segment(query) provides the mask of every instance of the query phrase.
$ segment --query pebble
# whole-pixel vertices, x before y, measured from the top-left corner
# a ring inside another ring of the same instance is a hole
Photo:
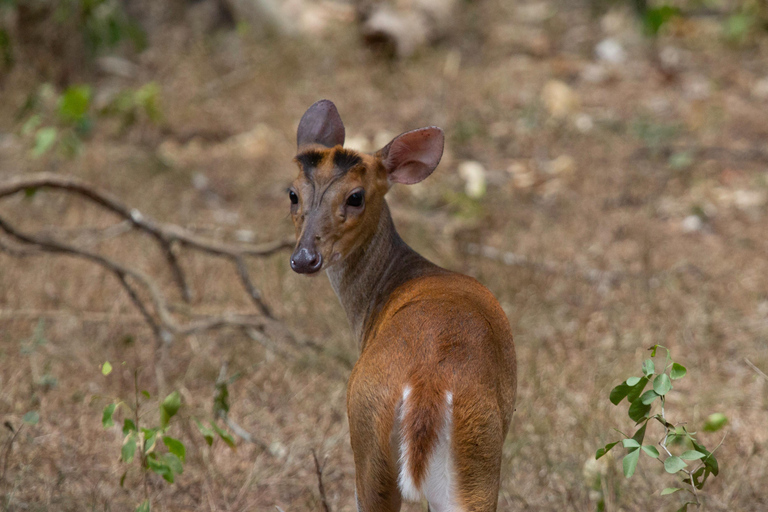
[[[621,64],[625,62],[627,58],[626,52],[621,44],[615,38],[606,38],[595,46],[595,54],[598,59],[613,64]]]
[[[578,109],[580,101],[576,92],[569,86],[561,81],[555,80],[551,80],[547,82],[542,90],[541,97],[544,104],[547,110],[552,117],[559,118],[564,118],[573,113]]]
[[[703,221],[699,216],[695,215],[690,215],[683,219],[681,226],[684,233],[691,233],[700,231],[703,227]]]
[[[756,81],[752,88],[751,93],[754,98],[760,100],[764,101],[768,100],[768,76],[767,76],[757,81]]]
[[[465,192],[467,196],[474,199],[478,199],[484,196],[486,192],[486,171],[482,164],[476,161],[464,161],[459,164],[458,168],[458,172],[461,178],[465,180]]]

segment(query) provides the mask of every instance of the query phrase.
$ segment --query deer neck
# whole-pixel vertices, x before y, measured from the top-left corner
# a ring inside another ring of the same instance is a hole
[[[370,240],[354,251],[342,261],[326,270],[332,286],[345,310],[353,332],[361,351],[364,345],[366,333],[394,290],[407,281],[423,275],[444,271],[410,248],[400,237],[395,228],[388,206],[385,201],[377,230]]]

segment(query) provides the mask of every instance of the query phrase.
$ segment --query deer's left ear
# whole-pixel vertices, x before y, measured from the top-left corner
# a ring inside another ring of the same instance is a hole
[[[297,132],[297,144],[299,149],[310,144],[319,144],[331,148],[337,145],[343,145],[345,138],[345,129],[342,120],[334,103],[329,100],[320,100],[309,107],[302,117],[299,124]]]
[[[404,133],[396,137],[386,146],[380,150],[378,154],[387,172],[390,183],[415,184],[425,179],[432,173],[439,163],[444,149],[444,138],[443,131],[437,127],[426,127]]]

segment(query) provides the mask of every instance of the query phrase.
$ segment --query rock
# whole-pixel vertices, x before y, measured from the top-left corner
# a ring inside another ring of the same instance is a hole
[[[756,81],[751,90],[751,94],[754,98],[759,100],[764,101],[768,100],[768,76]]]
[[[97,64],[102,72],[124,78],[134,78],[138,73],[139,69],[137,65],[123,58],[115,56],[105,56],[97,59]]]
[[[539,24],[545,21],[554,15],[556,11],[553,10],[551,5],[548,2],[542,1],[541,2],[527,3],[521,3],[517,5],[515,19],[521,23],[534,24]]]
[[[584,114],[578,114],[574,120],[574,125],[579,132],[584,133],[589,133],[594,127],[594,123],[591,116]]]
[[[703,228],[703,222],[701,218],[697,215],[689,215],[682,221],[681,226],[683,232],[687,233],[691,233],[699,231]]]
[[[545,84],[541,94],[541,97],[547,110],[552,117],[560,119],[564,118],[573,113],[578,109],[580,103],[578,95],[568,85],[561,81],[555,80],[551,80]]]
[[[461,178],[465,180],[465,192],[467,196],[474,199],[478,199],[484,196],[486,192],[486,171],[482,164],[476,161],[464,161],[459,164],[458,168],[458,172]]]
[[[666,46],[659,51],[659,59],[663,68],[668,71],[677,71],[681,69],[685,61],[688,60],[686,54],[679,48],[672,46]]]
[[[698,75],[689,77],[686,78],[683,83],[683,94],[686,99],[693,101],[702,100],[708,98],[711,94],[711,86],[710,82],[706,77]]]
[[[207,189],[209,184],[209,180],[207,176],[201,172],[195,172],[192,177],[192,183],[193,187],[197,190],[202,191]]]
[[[364,38],[370,44],[383,44],[392,47],[396,56],[400,58],[406,58],[412,55],[419,47],[433,43],[447,34],[455,17],[454,13],[458,0],[396,0],[391,3],[376,3],[369,12],[363,14],[363,22],[361,29]]]
[[[593,84],[602,84],[608,81],[611,77],[611,75],[605,64],[599,63],[592,63],[594,64],[589,64],[584,67],[580,75],[581,80]]]
[[[765,191],[751,190],[739,189],[741,190],[735,190],[733,194],[733,204],[739,209],[744,211],[749,210],[755,210],[764,206],[768,201],[768,196]]]
[[[275,0],[223,0],[223,3],[227,5],[235,20],[239,23],[246,23],[251,30],[258,34],[263,34],[276,33],[280,35],[289,35],[296,32],[295,22],[289,18],[283,10],[281,4]]]
[[[574,158],[568,155],[562,155],[549,162],[546,170],[550,174],[558,176],[568,175],[574,172],[576,167],[576,163]]]
[[[626,53],[622,45],[615,38],[606,38],[595,46],[595,54],[598,59],[615,65],[624,63],[626,61],[627,57]]]
[[[512,163],[507,170],[512,176],[512,182],[514,187],[520,189],[526,189],[532,187],[536,182],[536,174],[528,166],[521,162]]]

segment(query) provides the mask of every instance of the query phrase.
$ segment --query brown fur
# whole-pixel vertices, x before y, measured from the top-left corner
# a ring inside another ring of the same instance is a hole
[[[444,420],[446,391],[453,393],[453,418],[452,446],[457,486],[457,501],[464,511],[495,511],[500,477],[501,449],[514,409],[516,382],[516,359],[508,320],[493,295],[475,279],[441,269],[414,252],[397,234],[384,198],[390,184],[381,151],[374,155],[357,154],[338,145],[331,147],[315,144],[300,146],[297,161],[300,171],[292,186],[300,201],[291,210],[298,240],[297,252],[301,246],[321,254],[330,279],[342,303],[360,345],[361,354],[350,376],[347,400],[351,442],[354,455],[359,506],[364,512],[399,511],[401,502],[398,481],[400,440],[405,436],[409,443],[410,472],[417,486],[423,481],[437,436]],[[365,207],[352,209],[345,202],[355,190],[365,190]],[[343,127],[333,107],[335,131],[322,132],[328,140],[343,140]],[[399,420],[404,386],[412,387],[403,420]],[[299,141],[307,139],[300,126]],[[326,125],[315,123],[306,132]],[[322,155],[302,156],[306,151]],[[426,136],[437,136],[433,128]]]

